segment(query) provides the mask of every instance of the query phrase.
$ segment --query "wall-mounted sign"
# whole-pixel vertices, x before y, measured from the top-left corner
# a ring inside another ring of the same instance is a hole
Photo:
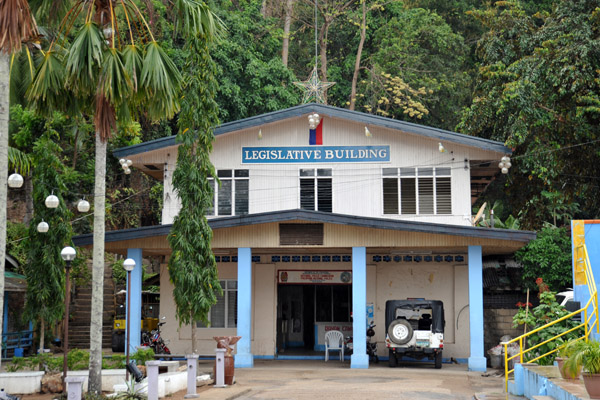
[[[278,282],[281,284],[350,284],[352,281],[352,271],[317,271],[295,270],[278,270]]]
[[[288,147],[242,147],[242,164],[256,164],[271,163],[275,164],[288,163],[347,163],[370,162],[390,162],[390,146],[386,145],[382,146],[310,146]]]

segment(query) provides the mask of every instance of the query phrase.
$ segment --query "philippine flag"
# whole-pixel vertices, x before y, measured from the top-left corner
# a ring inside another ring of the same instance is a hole
[[[319,123],[315,129],[310,129],[309,142],[310,145],[321,145],[323,144],[322,137],[322,133],[323,119],[321,119]]]

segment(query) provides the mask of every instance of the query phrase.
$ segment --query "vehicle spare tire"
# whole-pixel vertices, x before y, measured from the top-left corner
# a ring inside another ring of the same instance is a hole
[[[412,327],[408,321],[404,319],[396,319],[389,325],[388,330],[388,334],[391,341],[396,344],[400,345],[408,343],[412,339],[413,333]]]

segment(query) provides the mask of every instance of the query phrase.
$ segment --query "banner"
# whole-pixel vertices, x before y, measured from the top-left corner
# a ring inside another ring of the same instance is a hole
[[[352,271],[317,271],[295,270],[278,270],[278,282],[281,284],[351,284],[352,280]]]

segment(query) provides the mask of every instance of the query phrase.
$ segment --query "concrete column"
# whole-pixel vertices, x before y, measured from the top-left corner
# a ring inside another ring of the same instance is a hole
[[[158,395],[158,382],[159,368],[161,361],[146,361],[145,365],[146,365],[147,369],[146,374],[147,372],[147,380],[148,384],[147,389],[148,400],[158,400],[159,396]]]
[[[138,248],[130,248],[127,252],[127,257],[132,259],[137,263],[131,273],[131,296],[130,311],[131,315],[129,322],[131,326],[130,347],[130,354],[134,353],[141,343],[141,319],[142,297],[142,278],[143,274],[142,261],[142,249]],[[126,327],[126,336],[128,333],[129,327]],[[125,343],[127,343],[127,335],[125,338]]]
[[[234,359],[235,367],[242,368],[249,368],[253,367],[253,355],[251,352],[251,338],[252,316],[252,273],[251,248],[238,248],[238,287],[237,314],[238,318],[237,323],[237,335],[242,337],[237,345],[237,352]]]
[[[215,349],[216,355],[215,362],[216,362],[214,382],[214,387],[219,388],[226,388],[225,381],[225,355],[226,349],[217,348]]]
[[[77,377],[69,376],[65,378],[66,389],[67,391],[67,400],[82,400],[82,390],[83,384],[86,378],[78,376]]]
[[[481,246],[468,246],[469,300],[470,336],[470,356],[468,360],[468,368],[472,371],[486,371],[486,359],[484,355],[484,337],[483,306],[483,289],[482,266],[482,250]]]
[[[186,354],[187,364],[187,393],[183,398],[197,398],[199,394],[196,394],[196,380],[197,374],[198,360],[199,356],[196,354]]]
[[[366,247],[353,247],[352,252],[352,301],[353,323],[353,353],[351,357],[351,368],[368,368],[369,364],[369,358],[366,352],[366,292]]]

